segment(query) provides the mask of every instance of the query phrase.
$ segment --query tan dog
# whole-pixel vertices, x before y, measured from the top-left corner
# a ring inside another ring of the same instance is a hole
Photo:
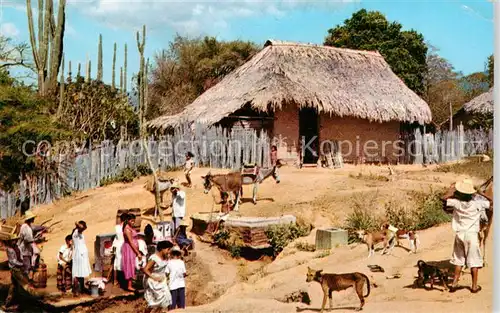
[[[365,303],[365,298],[369,296],[370,292],[370,282],[368,278],[365,274],[357,272],[349,273],[336,274],[322,273],[322,270],[314,270],[308,267],[308,271],[306,277],[306,282],[316,281],[321,285],[323,292],[323,299],[320,313],[322,313],[326,304],[327,297],[328,295],[330,309],[331,311],[333,305],[332,302],[332,292],[345,290],[351,287],[354,288],[360,300],[360,306],[356,311],[362,310]],[[363,287],[366,280],[367,294],[363,296]]]
[[[375,253],[374,248],[375,245],[382,242],[384,243],[384,248],[382,251],[381,255],[385,254],[389,247],[389,243],[393,236],[387,231],[383,231],[367,232],[363,230],[357,230],[356,233],[359,239],[363,241],[367,245],[368,249],[368,259]]]

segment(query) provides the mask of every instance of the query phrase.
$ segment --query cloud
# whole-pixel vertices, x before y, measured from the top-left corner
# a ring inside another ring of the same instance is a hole
[[[12,23],[3,23],[1,24],[0,25],[0,34],[3,36],[13,38],[17,38],[20,33],[19,29]]]
[[[489,22],[493,23],[493,19],[491,18],[487,18],[477,11],[470,7],[462,4],[461,6],[462,10],[463,10],[470,14],[471,15]]]
[[[360,0],[340,0],[335,1],[327,0],[208,0],[188,0],[182,1],[160,0],[68,0],[69,4],[77,7],[80,12],[114,29],[126,29],[137,30],[145,23],[150,31],[162,31],[167,28],[184,35],[216,34],[221,31],[225,31],[230,28],[231,22],[250,17],[270,16],[278,19],[283,17],[292,10],[315,7],[338,8],[347,3]]]

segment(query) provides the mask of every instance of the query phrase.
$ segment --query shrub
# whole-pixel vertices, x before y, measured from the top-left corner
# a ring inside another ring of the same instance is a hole
[[[123,168],[117,176],[108,178],[103,178],[100,182],[100,186],[106,186],[115,183],[128,183],[132,182],[135,178],[139,176],[138,172],[132,169],[128,168]]]
[[[355,175],[351,173],[349,175],[350,178],[365,180],[369,180],[378,181],[387,182],[390,180],[386,176],[374,174],[370,172],[368,175],[366,175],[361,172],[360,172],[356,175]]]
[[[298,223],[292,223],[288,224],[281,224],[269,226],[266,230],[265,233],[267,237],[272,248],[273,254],[275,258],[291,241],[301,237],[307,236],[311,230],[311,225],[305,225]]]
[[[493,161],[482,162],[478,157],[474,159],[470,159],[466,161],[458,163],[441,165],[437,167],[435,171],[448,173],[449,172],[460,174],[464,174],[484,179],[490,178],[493,174]]]
[[[230,252],[231,256],[235,258],[240,256],[242,247],[244,247],[244,243],[239,233],[231,231],[222,227],[218,232],[214,234],[214,242],[219,248],[228,250]]]
[[[435,191],[431,190],[429,194],[415,192],[414,194],[415,202],[418,208],[416,212],[417,217],[417,221],[415,229],[425,229],[437,225],[451,221],[451,216],[444,212],[441,198],[443,197],[444,191]]]
[[[414,230],[415,227],[418,221],[418,217],[416,214],[415,210],[412,210],[395,202],[391,201],[385,205],[385,216],[387,221],[396,228],[410,230]]]
[[[145,164],[139,164],[138,166],[137,164],[136,170],[139,174],[141,176],[145,176],[153,174],[152,173],[152,169],[151,171],[150,167]]]
[[[295,248],[300,251],[310,252],[314,252],[315,250],[315,245],[304,242],[300,241],[302,242],[298,242],[295,244]]]

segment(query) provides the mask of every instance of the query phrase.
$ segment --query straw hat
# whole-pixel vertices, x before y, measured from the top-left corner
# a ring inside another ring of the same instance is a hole
[[[7,239],[10,241],[14,240],[18,240],[19,238],[20,237],[16,234],[10,234],[9,238]]]
[[[189,226],[189,222],[186,220],[182,220],[179,226],[183,226],[188,227]]]
[[[456,182],[455,185],[455,189],[459,192],[463,194],[467,194],[468,195],[476,193],[472,180],[468,179],[464,179],[464,180]]]
[[[24,221],[37,217],[36,216],[31,210],[27,210],[29,211],[26,211],[24,217]]]
[[[175,182],[171,185],[170,189],[180,189],[180,185],[177,181]]]

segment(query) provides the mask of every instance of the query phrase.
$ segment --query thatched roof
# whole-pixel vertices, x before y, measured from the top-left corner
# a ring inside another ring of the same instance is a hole
[[[285,103],[294,103],[300,106],[312,106],[323,112],[341,116],[352,116],[373,121],[383,122],[393,120],[425,123],[431,121],[431,112],[427,104],[405,85],[392,71],[382,56],[377,52],[363,51],[277,41],[267,41],[263,49],[247,62],[229,74],[217,84],[202,94],[182,112],[173,116],[163,116],[148,122],[149,127],[162,129],[172,127],[187,121],[213,124],[248,104],[255,110],[267,112],[280,109]]]
[[[493,113],[493,106],[494,108],[493,99],[493,87],[491,87],[490,90],[476,97],[464,105],[464,111],[470,114],[474,114],[478,113],[482,114],[489,113]]]

